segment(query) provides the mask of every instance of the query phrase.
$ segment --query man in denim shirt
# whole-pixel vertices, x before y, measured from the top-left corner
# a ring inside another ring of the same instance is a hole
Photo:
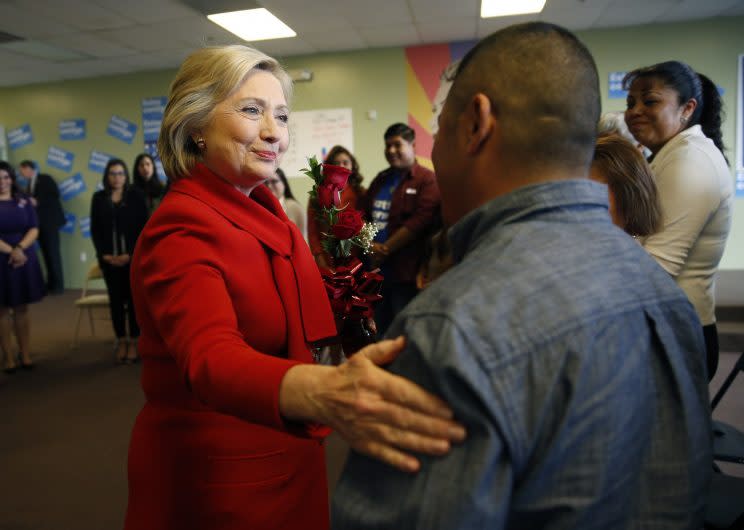
[[[701,528],[711,465],[711,441],[704,345],[697,316],[681,290],[640,246],[610,222],[606,188],[587,180],[599,110],[598,77],[591,55],[570,32],[549,24],[531,23],[503,29],[482,41],[463,59],[441,116],[433,153],[445,221],[450,224],[455,266],[417,297],[393,323],[388,336],[405,334],[408,346],[390,368],[445,398],[468,429],[468,439],[443,458],[422,458],[419,472],[407,475],[352,452],[335,494],[332,517],[334,528],[466,529],[666,529]]]

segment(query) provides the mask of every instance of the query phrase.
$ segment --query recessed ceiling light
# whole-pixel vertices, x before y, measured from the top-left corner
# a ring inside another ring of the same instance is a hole
[[[208,19],[243,39],[247,41],[256,41],[280,38],[295,37],[296,33],[279,19],[264,8],[253,9],[207,15]]]
[[[481,18],[499,17],[506,16],[510,16],[522,14],[538,13],[543,10],[546,0],[482,0],[481,9]]]

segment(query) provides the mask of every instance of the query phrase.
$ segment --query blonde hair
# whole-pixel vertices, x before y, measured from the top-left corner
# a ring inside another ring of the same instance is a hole
[[[172,180],[186,176],[201,158],[201,153],[191,135],[209,123],[213,109],[238,89],[248,76],[256,70],[266,71],[275,76],[280,83],[287,101],[291,99],[293,85],[289,76],[276,60],[253,48],[242,45],[207,47],[194,52],[185,59],[172,83],[158,141],[158,152],[166,174]]]
[[[616,206],[625,224],[622,228],[628,233],[634,236],[646,237],[658,231],[661,226],[662,213],[654,177],[648,164],[635,146],[624,138],[616,134],[598,136],[592,164],[604,178],[615,200]]]

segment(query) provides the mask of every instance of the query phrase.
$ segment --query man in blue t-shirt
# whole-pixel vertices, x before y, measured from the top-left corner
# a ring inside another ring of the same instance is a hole
[[[378,233],[373,244],[372,255],[374,264],[380,266],[384,277],[382,293],[383,299],[376,307],[375,318],[379,333],[383,334],[394,317],[417,293],[415,278],[427,238],[439,225],[439,192],[433,172],[416,163],[414,130],[406,124],[397,123],[390,126],[384,134],[385,146],[385,156],[390,168],[378,173],[361,204],[368,218],[377,224]]]

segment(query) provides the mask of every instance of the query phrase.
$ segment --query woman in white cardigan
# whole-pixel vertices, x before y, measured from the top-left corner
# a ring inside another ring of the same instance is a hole
[[[628,92],[625,120],[633,136],[651,151],[651,168],[655,175],[663,216],[661,230],[643,241],[644,247],[675,280],[686,293],[701,321],[705,338],[709,379],[713,377],[718,363],[718,344],[715,314],[714,284],[716,271],[725,247],[731,223],[733,182],[723,151],[721,136],[721,100],[714,82],[679,61],[669,61],[632,71],[625,76],[624,85]]]

